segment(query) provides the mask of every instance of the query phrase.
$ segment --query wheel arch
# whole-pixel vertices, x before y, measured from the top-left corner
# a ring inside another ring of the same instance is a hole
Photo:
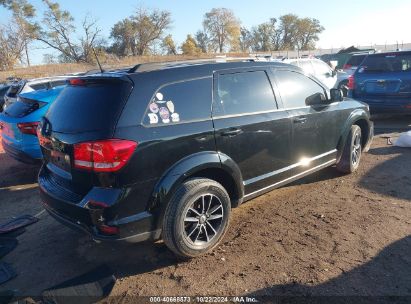
[[[362,140],[362,146],[365,152],[368,143],[369,143],[372,135],[370,131],[372,127],[372,125],[369,119],[369,114],[365,110],[361,109],[357,109],[353,111],[347,119],[343,127],[337,146],[337,162],[339,161],[342,155],[346,141],[352,125],[358,125],[361,129],[361,137],[367,140]]]
[[[168,203],[177,189],[185,180],[196,177],[208,178],[219,182],[226,190],[230,197],[232,208],[241,204],[244,194],[243,182],[240,170],[233,160],[223,153],[212,151],[207,151],[198,153],[185,157],[172,166],[160,179],[157,183],[152,194],[152,198],[150,202],[149,209],[158,214],[159,216],[157,227],[160,227],[164,217],[164,213]]]

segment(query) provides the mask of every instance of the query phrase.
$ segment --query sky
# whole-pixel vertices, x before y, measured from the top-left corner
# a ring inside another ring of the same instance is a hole
[[[215,7],[225,7],[233,10],[235,14],[241,21],[242,26],[249,28],[266,21],[270,18],[290,13],[296,14],[301,17],[310,17],[318,19],[325,29],[316,45],[321,48],[336,48],[361,45],[407,43],[411,42],[409,15],[411,4],[411,0],[393,0],[387,1],[373,0],[341,0],[337,1],[299,0],[278,1],[274,0],[254,0],[250,1],[232,0],[219,1],[215,0],[192,1],[162,0],[151,1],[121,0],[58,0],[62,8],[70,11],[79,27],[82,20],[87,13],[97,20],[99,25],[103,29],[102,35],[108,39],[112,27],[116,22],[129,16],[141,5],[148,8],[157,8],[170,11],[173,22],[170,32],[178,44],[185,40],[187,34],[193,34],[202,27],[202,21],[205,13]],[[43,44],[37,43],[31,47],[31,60],[33,64],[42,64],[43,54],[52,53],[51,49],[45,49]],[[6,24],[10,19],[10,13],[1,6],[0,11],[0,24]],[[41,0],[27,0],[34,5],[40,17],[44,9],[44,5]]]

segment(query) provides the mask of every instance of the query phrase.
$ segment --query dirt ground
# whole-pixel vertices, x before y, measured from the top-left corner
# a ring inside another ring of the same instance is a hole
[[[111,293],[124,303],[131,302],[131,295],[157,296],[161,295],[202,296],[219,295],[280,295],[411,296],[411,149],[387,146],[384,130],[408,129],[410,120],[400,122],[394,120],[377,126],[377,132],[382,133],[375,138],[370,152],[363,155],[360,169],[352,175],[341,175],[333,168],[328,168],[286,187],[274,191],[244,204],[233,211],[229,230],[220,246],[211,253],[199,258],[183,262],[175,259],[162,243],[126,244],[98,244],[58,223],[46,213],[42,213],[36,182],[37,167],[21,164],[2,153],[0,157],[0,222],[22,214],[39,215],[40,222],[28,227],[26,232],[18,237],[19,246],[3,259],[14,267],[18,274],[16,278],[0,286],[0,290],[14,289],[24,296],[40,295],[43,290],[103,264],[109,265],[118,279]]]

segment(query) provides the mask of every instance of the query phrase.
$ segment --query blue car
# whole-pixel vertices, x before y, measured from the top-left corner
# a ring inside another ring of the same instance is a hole
[[[27,163],[34,163],[39,162],[42,158],[42,154],[36,132],[38,123],[45,114],[50,106],[56,99],[65,87],[65,85],[48,89],[44,89],[19,95],[19,100],[8,107],[4,112],[0,114],[0,126],[2,133],[2,142],[3,148],[8,155],[20,161]]]
[[[369,105],[371,113],[378,114],[411,114],[411,51],[383,53],[372,54],[368,55],[357,69],[353,75],[348,78],[349,97],[366,103]]]

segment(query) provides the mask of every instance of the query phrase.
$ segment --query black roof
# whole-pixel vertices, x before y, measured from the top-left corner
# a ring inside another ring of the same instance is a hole
[[[120,77],[133,74],[136,75],[140,75],[144,73],[156,73],[161,71],[165,74],[175,74],[175,73],[187,75],[191,77],[202,77],[211,76],[214,71],[229,69],[253,67],[282,67],[286,66],[290,68],[289,64],[278,62],[257,62],[250,59],[241,59],[233,61],[225,61],[218,59],[207,59],[205,60],[193,60],[181,61],[165,62],[143,63],[130,68],[124,68],[104,71],[103,73],[88,73],[82,76],[85,77]],[[298,67],[290,66],[294,69],[299,69]]]
[[[137,65],[128,71],[129,73],[138,72],[142,72],[155,71],[169,69],[185,68],[189,68],[197,70],[207,70],[211,72],[216,70],[238,68],[256,66],[284,66],[284,64],[279,62],[257,62],[250,58],[251,59],[243,59],[226,61],[217,59],[217,60],[208,59],[202,60],[194,60],[180,61],[168,62],[146,63],[141,64]]]

